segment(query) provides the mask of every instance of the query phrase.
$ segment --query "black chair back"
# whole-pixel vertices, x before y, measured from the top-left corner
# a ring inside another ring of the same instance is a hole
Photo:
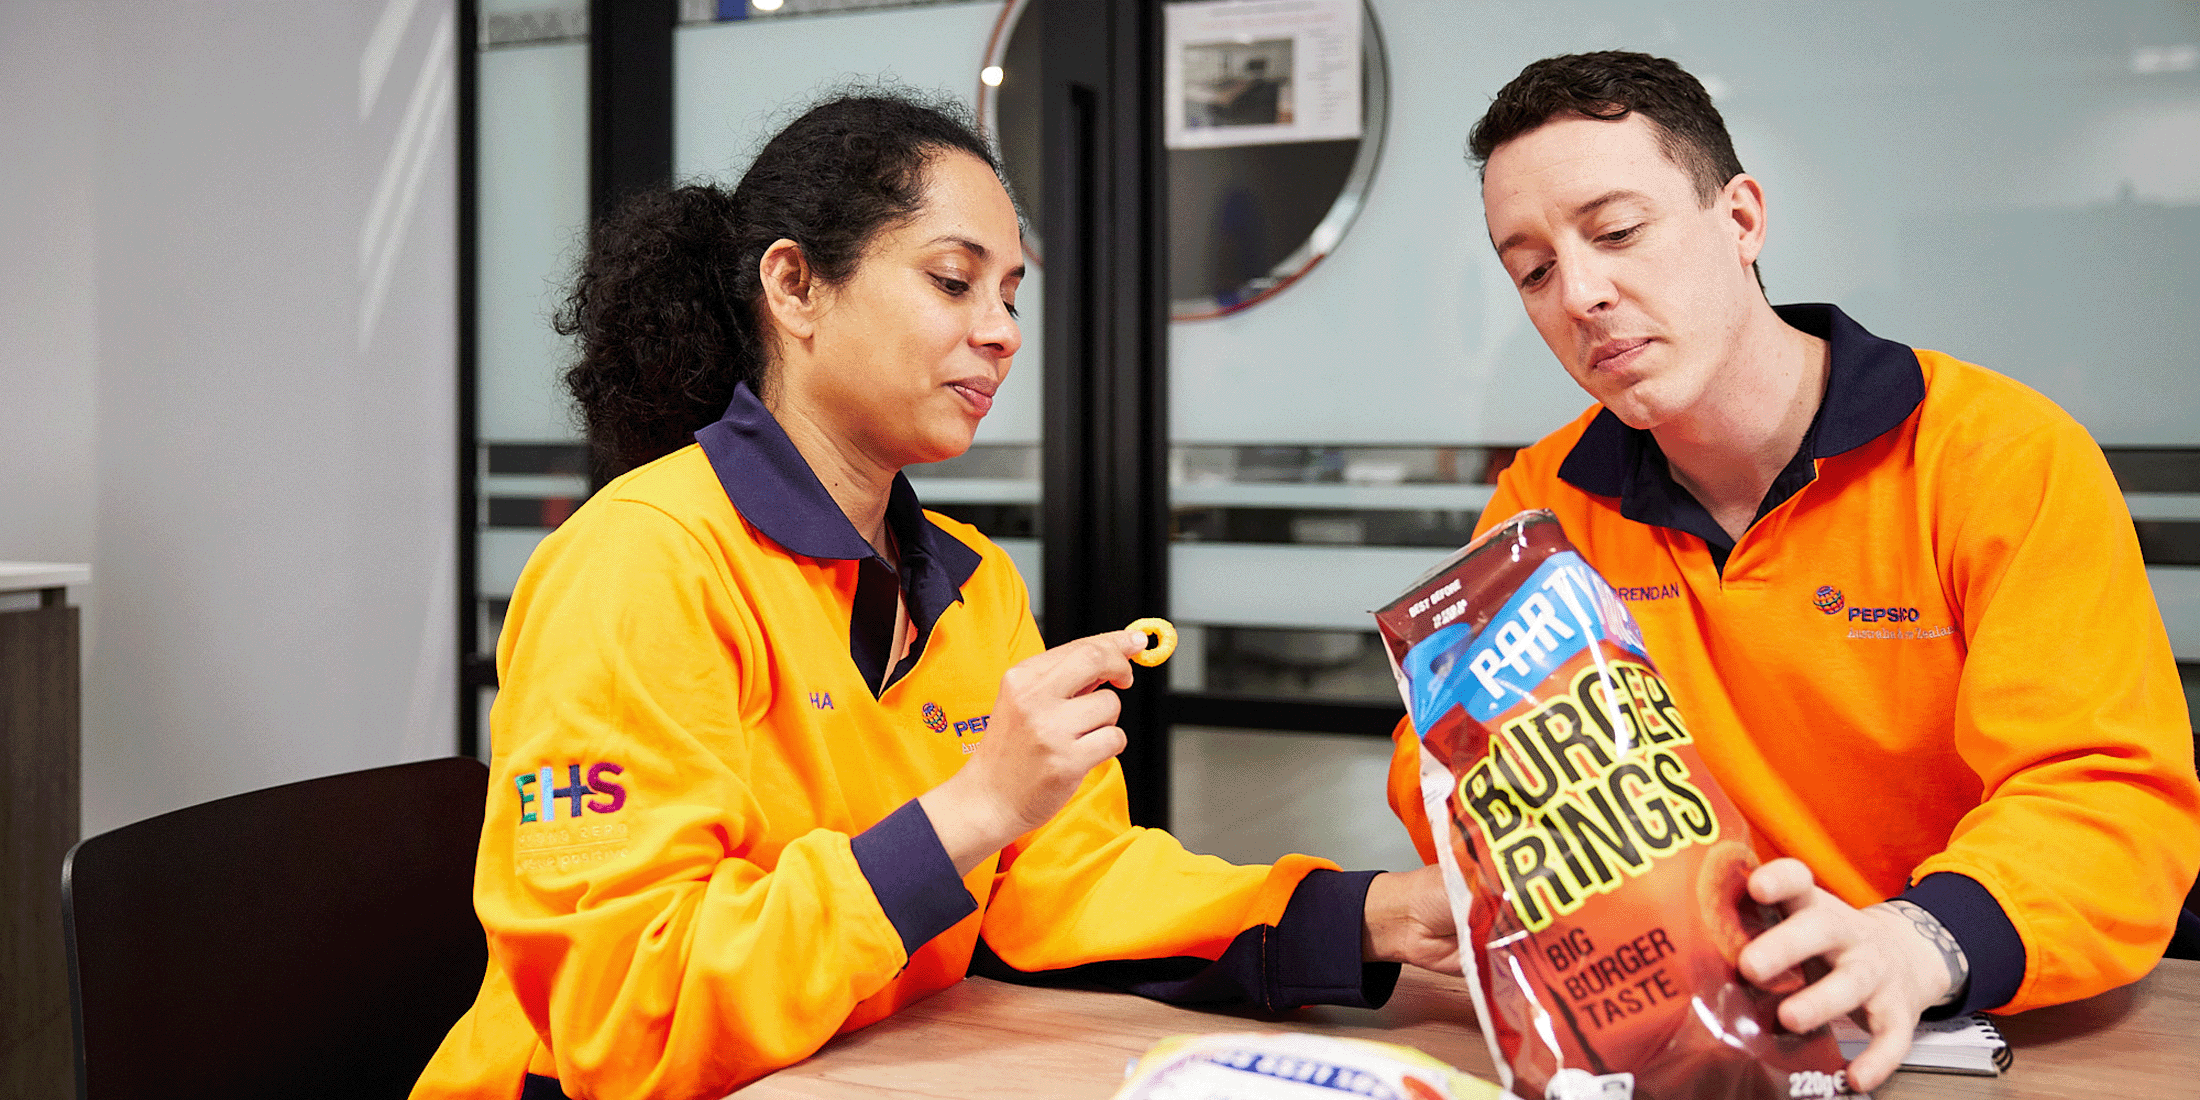
[[[2193,888],[2189,890],[2185,904],[2178,916],[2172,939],[2164,952],[2166,958],[2200,960],[2200,882],[2196,882]]]
[[[477,759],[456,757],[366,770],[252,792],[168,813],[85,839],[70,850],[62,881],[80,1100],[175,1096],[404,1098],[448,1029],[472,1003],[486,967],[486,946],[470,895],[488,773]]]

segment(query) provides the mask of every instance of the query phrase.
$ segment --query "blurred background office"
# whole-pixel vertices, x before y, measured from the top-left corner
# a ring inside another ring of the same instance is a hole
[[[913,475],[927,503],[986,529],[1025,569],[1050,637],[1126,607],[1175,618],[1186,644],[1149,696],[1134,772],[1142,816],[1235,859],[1306,849],[1368,867],[1413,860],[1379,793],[1398,698],[1365,614],[1463,541],[1505,460],[1585,405],[1525,319],[1486,242],[1464,130],[1522,63],[1553,53],[1624,46],[1672,56],[1707,80],[1771,205],[1764,273],[1773,301],[1836,301],[1875,332],[1984,363],[2044,390],[2107,447],[2128,494],[2189,691],[2200,666],[2200,5],[2186,0],[1858,0],[1848,3],[1598,0],[1243,0],[1158,7],[1094,0],[597,0],[203,0],[133,3],[0,0],[0,559],[84,562],[83,832],[289,779],[486,747],[495,631],[526,553],[591,491],[586,454],[554,382],[565,352],[546,322],[592,211],[626,188],[674,178],[734,179],[753,140],[795,103],[843,79],[884,77],[963,98],[996,130],[1032,228],[1026,351],[970,456]],[[1053,234],[1088,197],[1115,213],[1090,240]],[[1060,298],[1066,284],[1105,308],[1097,322]]]

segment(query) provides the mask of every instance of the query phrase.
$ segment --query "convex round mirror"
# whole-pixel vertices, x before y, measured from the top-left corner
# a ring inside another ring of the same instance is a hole
[[[1387,113],[1387,67],[1379,27],[1365,0],[1186,0],[1165,5],[1163,98],[1168,192],[1169,297],[1174,320],[1219,317],[1267,300],[1304,275],[1335,248],[1361,207],[1379,158]],[[987,47],[977,98],[980,118],[999,145],[1007,177],[1027,217],[1026,247],[1033,262],[1044,264],[1044,243],[1038,235],[1043,199],[1040,81],[1041,22],[1048,0],[1012,0],[1003,9]]]

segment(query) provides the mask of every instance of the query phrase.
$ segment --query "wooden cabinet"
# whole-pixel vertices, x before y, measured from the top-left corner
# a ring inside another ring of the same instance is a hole
[[[86,566],[0,563],[0,958],[0,1100],[70,1096],[76,1093],[60,888],[62,861],[78,836],[80,820],[80,694],[79,611],[66,603],[66,586],[90,580]]]

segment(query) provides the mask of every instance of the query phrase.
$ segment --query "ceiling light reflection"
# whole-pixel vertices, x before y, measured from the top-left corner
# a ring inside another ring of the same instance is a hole
[[[2130,65],[2132,73],[2143,75],[2200,70],[2200,47],[2192,44],[2138,47],[2133,50]]]

